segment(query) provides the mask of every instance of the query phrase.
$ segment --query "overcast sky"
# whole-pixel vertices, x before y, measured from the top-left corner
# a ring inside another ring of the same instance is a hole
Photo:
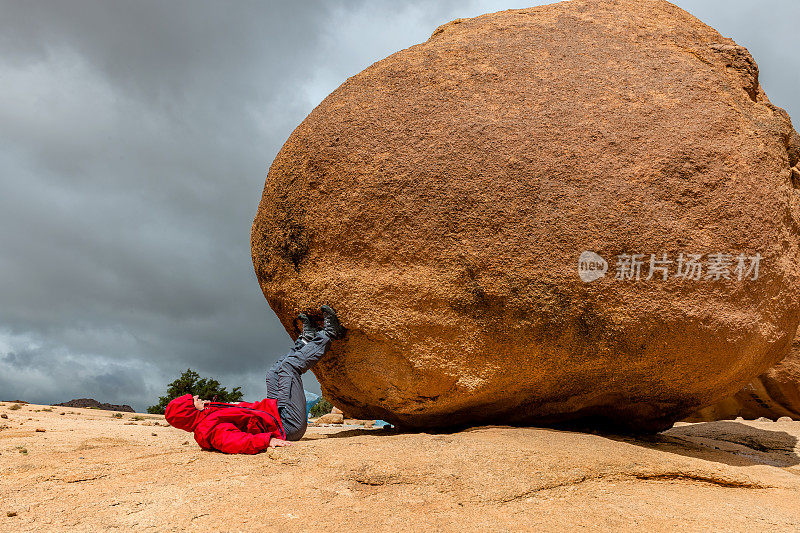
[[[550,2],[474,0],[422,1],[142,1],[38,1],[0,0],[0,399],[52,403],[84,397],[146,409],[187,366],[228,386],[242,385],[248,400],[264,397],[264,370],[292,344],[260,292],[250,260],[249,239],[267,168],[290,133],[321,100],[347,78],[389,54],[427,39],[436,26],[456,18]],[[800,120],[800,31],[800,2],[793,0],[682,0],[676,3],[751,50],[761,68],[761,81],[772,101]],[[319,386],[309,372],[305,388],[319,393]]]

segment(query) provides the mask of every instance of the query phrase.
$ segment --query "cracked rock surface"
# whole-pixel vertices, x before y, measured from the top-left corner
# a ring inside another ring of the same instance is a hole
[[[672,4],[659,0],[579,0],[452,21],[436,30],[428,41],[401,51],[351,77],[323,101],[292,134],[271,165],[252,232],[252,259],[264,295],[289,333],[296,336],[295,315],[328,304],[335,306],[349,332],[314,369],[325,395],[351,416],[418,428],[487,423],[547,424],[572,419],[623,425],[635,430],[655,431],[735,393],[786,355],[799,320],[800,140],[786,112],[770,103],[759,82],[759,67],[747,50]],[[761,257],[759,276],[738,278],[731,265],[718,279],[704,277],[712,253]],[[584,250],[597,253],[609,263],[608,275],[586,284],[578,276],[578,258]],[[641,279],[615,279],[618,256],[642,253]],[[699,254],[704,266],[699,279],[676,277],[679,254]],[[648,280],[649,259],[665,255],[674,263]]]
[[[681,423],[663,433],[637,438],[532,428],[482,427],[455,433],[398,433],[394,431],[315,427],[295,445],[254,456],[234,456],[201,451],[184,431],[152,425],[164,418],[146,414],[147,420],[118,419],[91,409],[40,410],[45,406],[27,405],[10,412],[7,404],[0,403],[0,411],[10,415],[0,433],[0,531],[85,531],[153,529],[159,531],[457,531],[472,530],[498,531],[563,530],[632,531],[797,531],[800,527],[800,422],[754,422],[732,421],[692,424]]]

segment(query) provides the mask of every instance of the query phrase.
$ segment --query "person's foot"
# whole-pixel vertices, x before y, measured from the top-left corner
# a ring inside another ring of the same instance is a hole
[[[319,329],[315,327],[310,317],[304,313],[300,313],[297,318],[302,324],[302,331],[300,336],[304,341],[308,342],[312,340],[316,335]]]
[[[333,339],[335,339],[343,337],[345,333],[345,328],[340,323],[336,312],[330,307],[326,305],[322,305],[320,309],[323,311],[323,328],[324,332]]]

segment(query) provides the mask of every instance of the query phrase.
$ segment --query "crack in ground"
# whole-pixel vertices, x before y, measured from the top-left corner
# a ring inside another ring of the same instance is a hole
[[[493,500],[503,504],[529,497],[539,492],[552,490],[563,487],[575,486],[588,481],[596,481],[605,479],[622,480],[633,479],[647,481],[684,481],[709,484],[725,488],[766,489],[775,487],[753,482],[720,477],[712,475],[681,473],[645,473],[602,474],[591,476],[584,476],[580,478],[541,486],[510,497]]]
[[[673,480],[690,481],[710,484],[727,488],[769,489],[774,487],[770,485],[765,485],[760,483],[726,478],[711,475],[678,473],[672,473],[650,474],[645,473],[643,474],[634,474],[633,477],[642,480],[653,480],[657,481],[668,480]]]
[[[108,474],[103,474],[96,476],[83,478],[71,479],[64,479],[63,481],[66,483],[77,483],[94,480],[101,479],[108,477]]]

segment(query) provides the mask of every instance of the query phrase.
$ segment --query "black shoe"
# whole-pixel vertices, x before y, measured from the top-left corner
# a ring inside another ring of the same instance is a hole
[[[321,308],[323,315],[323,330],[327,335],[333,339],[337,339],[343,337],[345,333],[345,328],[340,323],[336,312],[330,307],[324,304]]]
[[[300,313],[297,318],[301,321],[302,325],[302,331],[300,337],[306,342],[311,341],[316,335],[319,329],[315,327],[312,321],[309,316],[304,313]]]

